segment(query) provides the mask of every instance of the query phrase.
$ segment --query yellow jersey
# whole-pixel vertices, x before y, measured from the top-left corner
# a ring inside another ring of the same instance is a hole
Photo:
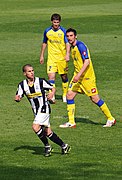
[[[75,69],[74,72],[74,74],[77,74],[81,69],[85,60],[85,59],[89,59],[90,61],[90,63],[88,67],[81,77],[80,80],[85,79],[89,79],[87,78],[94,79],[95,79],[95,75],[92,63],[90,56],[90,54],[89,50],[86,45],[82,42],[81,41],[77,41],[76,45],[71,47],[71,53]]]
[[[58,30],[53,30],[52,27],[52,26],[48,28],[44,31],[44,34],[43,43],[47,43],[48,47],[48,61],[51,62],[56,62],[60,61],[65,60],[66,52],[66,43],[68,43],[68,41],[66,35],[66,30],[62,27],[60,26]]]

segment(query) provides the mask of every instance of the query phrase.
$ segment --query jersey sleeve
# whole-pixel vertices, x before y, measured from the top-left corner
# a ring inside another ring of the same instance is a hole
[[[48,39],[46,35],[47,31],[45,29],[43,36],[43,43],[47,43],[47,41]]]
[[[52,89],[53,87],[54,86],[50,84],[47,80],[43,79],[43,88],[46,90]]]
[[[65,45],[67,43],[69,43],[67,38],[65,33],[64,38]]]
[[[85,59],[89,59],[88,50],[88,49],[84,43],[78,43],[77,47],[78,45],[78,49],[80,53],[83,60],[84,62]]]
[[[45,29],[43,36],[43,43],[47,43],[48,39],[47,36],[47,32],[51,30],[52,28],[52,26],[48,27],[50,28]]]
[[[21,99],[24,95],[23,84],[23,82],[22,82],[18,84],[18,89],[17,87],[16,95],[19,95]]]
[[[65,44],[68,43],[69,43],[66,35],[66,29],[64,32],[64,40]]]
[[[60,25],[60,29],[63,31],[64,35],[64,40],[65,44],[68,43],[69,43],[67,38],[66,35],[66,29],[61,26]]]

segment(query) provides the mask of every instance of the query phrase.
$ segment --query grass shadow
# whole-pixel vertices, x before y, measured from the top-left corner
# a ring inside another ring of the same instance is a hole
[[[26,145],[25,146],[21,146],[14,148],[14,151],[23,150],[21,149],[26,150],[32,151],[32,154],[37,155],[44,155],[44,147],[38,147]],[[52,152],[54,154],[61,154],[61,152],[57,152],[55,151],[54,153],[54,148]]]
[[[25,146],[21,146],[14,148],[14,151],[23,150],[21,149],[32,151],[32,154],[39,155],[44,153],[44,148],[42,147],[38,147],[26,145]]]
[[[105,125],[103,123],[99,122],[95,122],[88,119],[89,118],[76,117],[75,120],[77,124],[77,122],[89,124],[100,125]]]

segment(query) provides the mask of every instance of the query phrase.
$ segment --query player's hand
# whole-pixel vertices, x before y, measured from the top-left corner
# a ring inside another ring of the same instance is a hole
[[[53,98],[54,94],[53,92],[49,92],[47,96],[47,99],[50,100]]]
[[[79,81],[80,77],[78,74],[73,78],[72,82],[77,83]]]
[[[40,57],[40,64],[43,64],[44,62],[44,58],[42,57]]]
[[[16,95],[14,99],[16,102],[20,102],[21,98],[19,95]]]

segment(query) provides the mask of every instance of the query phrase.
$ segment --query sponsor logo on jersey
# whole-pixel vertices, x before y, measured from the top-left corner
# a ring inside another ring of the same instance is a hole
[[[60,33],[59,32],[58,37],[61,37],[63,35]]]
[[[86,52],[85,50],[82,54],[85,56],[86,56]]]
[[[49,40],[50,43],[55,44],[53,43],[60,44],[61,44],[61,40]]]
[[[96,88],[94,88],[92,89],[91,90],[92,93],[96,93]]]

